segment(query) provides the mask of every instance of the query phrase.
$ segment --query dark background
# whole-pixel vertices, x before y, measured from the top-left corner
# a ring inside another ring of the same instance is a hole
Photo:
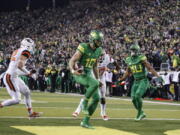
[[[0,10],[3,11],[21,10],[25,10],[27,6],[28,2],[28,0],[0,0]],[[52,0],[29,0],[30,2],[30,8],[33,9],[45,7],[46,8],[52,7]],[[58,7],[62,7],[68,5],[69,1],[70,0],[56,0],[56,6]]]
[[[0,0],[0,11],[6,11],[21,10],[25,10],[28,4],[28,1],[30,5],[30,9],[44,8],[48,8],[52,7],[52,1],[54,0]],[[71,1],[88,1],[86,0],[55,0],[56,2],[56,7],[63,7],[67,6],[70,2]],[[90,1],[99,2],[97,3],[102,4],[106,2],[110,3],[114,1],[117,1],[115,0],[87,0]],[[131,0],[133,1],[135,0]]]

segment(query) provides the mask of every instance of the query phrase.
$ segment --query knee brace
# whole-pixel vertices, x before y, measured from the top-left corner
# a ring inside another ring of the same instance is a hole
[[[101,104],[105,104],[106,103],[105,98],[101,98]]]

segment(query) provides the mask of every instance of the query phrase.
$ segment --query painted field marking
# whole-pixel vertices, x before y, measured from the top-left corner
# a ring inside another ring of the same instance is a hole
[[[97,129],[94,129],[96,130],[83,128],[79,126],[10,126],[13,128],[25,131],[31,133],[35,134],[36,135],[52,135],[50,134],[57,135],[63,134],[66,135],[140,135],[130,132],[124,131],[115,129],[103,127],[94,127]]]
[[[159,121],[157,120],[162,121],[180,121],[180,119],[172,118],[146,118],[143,120]],[[35,119],[81,119],[84,117],[73,118],[75,117],[39,117]],[[0,119],[8,119],[6,118],[13,119],[28,119],[28,117],[18,116],[0,116]],[[134,118],[110,118],[110,120],[134,120]],[[98,120],[102,120],[102,118],[92,118],[90,119]]]
[[[36,106],[32,108],[43,108],[47,109],[45,108],[50,109],[68,109],[66,110],[70,109],[74,109],[74,107],[46,107],[38,106],[40,107]],[[149,109],[145,109],[143,110],[148,110],[146,111],[151,110],[165,111],[175,112],[173,111],[180,111],[180,108],[179,110],[171,109],[158,109],[158,108],[156,109],[152,108],[147,108]],[[107,108],[107,110],[126,110],[124,111],[129,110],[136,110],[132,108]],[[24,106],[13,106],[13,108],[24,108]]]

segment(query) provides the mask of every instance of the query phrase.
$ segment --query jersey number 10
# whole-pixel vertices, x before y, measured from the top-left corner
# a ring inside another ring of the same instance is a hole
[[[92,67],[96,61],[96,59],[92,59],[94,58],[90,59],[86,59],[86,62],[85,67],[92,68]]]

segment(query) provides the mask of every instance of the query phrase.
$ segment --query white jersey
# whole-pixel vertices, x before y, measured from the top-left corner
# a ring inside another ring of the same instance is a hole
[[[166,74],[168,75],[161,75],[161,78],[162,76],[164,83],[163,81],[163,85],[170,85],[170,75],[172,74],[168,73]]]
[[[104,54],[103,59],[103,61],[99,64],[98,68],[99,66],[99,71],[103,73],[99,73],[102,75],[101,77],[105,76],[104,75],[104,73],[107,67],[107,65],[114,62],[114,59],[109,56],[109,54]]]
[[[174,70],[173,75],[172,81],[178,83],[179,81],[179,77],[180,71],[178,72],[179,71],[175,71]]]
[[[19,73],[18,65],[20,60],[20,56],[23,55],[27,56],[29,59],[30,55],[30,52],[24,48],[20,48],[16,50],[12,53],[12,54],[10,63],[6,72],[8,74],[12,76],[13,77],[14,77],[18,76],[20,72]]]
[[[107,65],[114,62],[114,58],[113,60],[109,55],[110,54],[104,54],[102,63],[100,63],[99,67],[107,67]]]

